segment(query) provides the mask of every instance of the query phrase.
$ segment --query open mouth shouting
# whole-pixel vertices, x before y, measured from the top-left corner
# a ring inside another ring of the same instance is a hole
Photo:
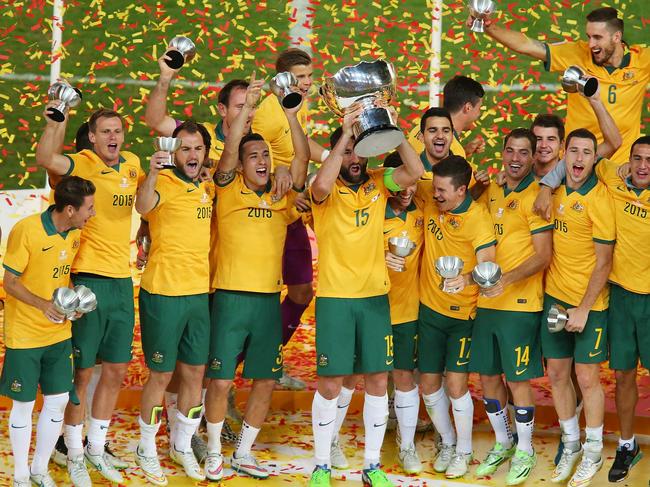
[[[260,178],[264,178],[268,177],[268,168],[265,166],[261,166],[256,168],[256,175],[260,177]]]
[[[571,168],[571,172],[574,178],[578,179],[582,177],[583,174],[585,169],[583,164],[578,163],[574,163]]]
[[[118,152],[118,144],[116,143],[111,143],[107,144],[108,153],[114,154]]]

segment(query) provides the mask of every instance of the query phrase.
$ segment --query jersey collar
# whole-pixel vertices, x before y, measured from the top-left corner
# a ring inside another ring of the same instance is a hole
[[[176,167],[175,166],[172,170],[175,176],[179,179],[187,183],[193,184],[197,187],[199,186],[199,182],[195,181],[190,178],[184,173]]]
[[[261,197],[264,195],[262,194],[269,193],[271,190],[272,186],[272,182],[270,179],[267,182],[265,189],[261,191],[253,191],[258,195],[256,196]]]
[[[47,236],[52,236],[58,234],[64,239],[67,237],[69,230],[62,232],[58,232],[54,224],[52,217],[52,213],[54,209],[54,205],[50,205],[41,215],[41,220],[43,227],[46,232]]]
[[[566,186],[566,175],[562,182],[565,186],[566,190],[566,194],[569,195],[574,192],[574,191],[583,196],[589,193],[589,191],[595,187],[598,181],[594,170],[592,168],[592,172],[588,178],[580,188],[576,190],[574,190]]]
[[[617,69],[621,69],[625,68],[629,66],[631,61],[631,54],[627,44],[624,44],[624,55],[622,59],[621,65],[617,67],[611,66],[605,66],[605,68],[610,75]]]
[[[110,166],[105,163],[101,159],[97,153],[94,150],[90,149],[84,149],[84,150],[80,152],[84,152],[88,151],[91,154],[93,158],[97,160],[104,165],[109,168],[114,170],[119,173],[121,164],[127,160],[122,156],[121,152],[118,158],[118,162],[116,165]]]
[[[420,154],[420,158],[423,164],[426,173],[427,172],[431,172],[432,170],[432,166],[428,159],[426,155],[426,150],[425,150]]]
[[[469,208],[472,202],[472,199],[468,192],[465,199],[458,207],[454,209],[449,211],[449,213],[456,214],[460,214],[466,212]]]
[[[504,190],[504,195],[507,196],[512,192],[518,193],[522,192],[536,180],[534,176],[531,168],[531,171],[522,179],[514,190],[510,190],[505,184],[503,188]]]
[[[406,221],[407,213],[417,209],[415,204],[412,200],[408,207],[397,216],[394,211],[390,204],[388,202],[386,203],[385,218],[386,219],[400,218],[401,220]]]
[[[223,131],[223,120],[220,120],[217,124],[215,128],[215,134],[218,140],[222,142],[225,142],[225,135]]]
[[[631,176],[628,176],[625,181],[627,188],[632,191],[638,196],[639,196],[645,191],[650,188],[644,189],[636,187],[633,183],[632,180]]]

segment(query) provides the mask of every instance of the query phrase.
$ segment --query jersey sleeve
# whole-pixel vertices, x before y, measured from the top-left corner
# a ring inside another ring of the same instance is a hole
[[[545,44],[546,48],[546,61],[544,62],[544,66],[547,71],[554,72],[559,72],[564,70],[571,65],[584,65],[581,53],[582,54],[584,50],[580,42],[567,42],[569,41],[551,44]]]
[[[614,204],[612,198],[607,190],[602,185],[598,191],[596,191],[588,207],[588,215],[592,222],[592,237],[594,242],[605,244],[614,244],[616,239],[615,220]]]
[[[566,174],[566,168],[564,159],[560,159],[556,164],[554,168],[541,179],[540,184],[548,187],[552,189],[557,189],[561,184]]]
[[[595,171],[597,176],[599,180],[608,186],[621,184],[623,181],[618,175],[617,170],[619,166],[615,163],[607,159],[601,159],[595,167]]]
[[[74,153],[65,155],[70,161],[70,166],[65,176],[76,176],[87,179],[89,176],[88,166],[84,162],[85,157],[79,153]]]
[[[523,202],[523,207],[522,209],[525,213],[526,218],[531,234],[536,234],[545,231],[554,229],[554,224],[548,221],[534,213],[533,209],[534,201],[539,191],[533,191]],[[551,221],[553,221],[553,216],[551,213]]]
[[[494,233],[494,229],[491,217],[486,208],[482,205],[478,205],[479,211],[477,210],[475,220],[469,223],[473,226],[472,244],[476,253],[480,250],[496,244],[496,238]]]
[[[7,248],[3,264],[5,270],[15,275],[20,276],[24,271],[28,264],[30,255],[29,242],[29,233],[25,228],[24,224],[19,223],[13,227],[8,237]]]
[[[159,209],[167,201],[171,198],[173,190],[173,186],[170,182],[170,179],[160,174],[156,182],[156,186],[155,191],[158,196],[158,200],[155,207],[149,212],[149,214]]]

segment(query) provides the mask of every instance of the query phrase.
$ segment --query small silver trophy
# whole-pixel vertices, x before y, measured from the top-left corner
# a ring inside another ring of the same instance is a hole
[[[171,59],[169,60],[165,59],[165,63],[172,69],[178,69],[182,67],[184,63],[192,60],[196,53],[196,47],[192,40],[184,36],[177,36],[170,41],[169,46],[174,48],[177,50],[168,50],[165,55]]]
[[[169,162],[162,164],[164,169],[172,169],[176,167],[174,161],[174,154],[180,147],[182,142],[180,138],[168,137],[156,137],[153,144],[156,151],[168,152],[169,156]]]
[[[392,254],[396,256],[405,258],[412,254],[416,247],[416,244],[408,238],[408,234],[405,230],[399,237],[390,237],[388,240],[388,244],[389,250]],[[403,272],[406,268],[405,266],[395,272]]]
[[[475,18],[471,27],[471,31],[479,33],[483,33],[485,20],[489,19],[496,9],[496,5],[494,1],[490,0],[470,0],[468,5],[471,16]]]
[[[76,309],[77,312],[85,314],[95,310],[97,306],[97,299],[95,293],[87,287],[83,285],[78,285],[74,287],[74,291],[76,292],[79,299],[79,303]]]
[[[445,292],[452,293],[456,292],[454,289],[448,289],[445,285],[444,280],[458,277],[461,273],[465,264],[459,257],[453,256],[441,256],[435,260],[435,268],[437,273],[443,280],[440,285],[440,289]]]
[[[396,97],[396,77],[394,67],[390,62],[381,59],[371,62],[363,61],[353,66],[344,67],[330,77],[326,77],[324,82],[319,91],[325,104],[338,116],[343,117],[347,108],[353,105],[361,105],[364,109],[353,128],[355,139],[354,151],[360,157],[374,157],[393,150],[405,140],[403,132],[396,126],[396,122],[388,109],[378,105],[377,102],[387,105]]]
[[[562,305],[555,303],[550,308],[547,317],[547,324],[549,332],[554,333],[560,332],[565,329],[566,324],[568,320],[568,314],[566,309]]]
[[[598,79],[594,77],[586,75],[580,67],[572,65],[565,70],[562,77],[562,86],[565,92],[572,93],[580,92],[587,97],[591,97],[597,92],[599,84]]]
[[[493,262],[482,262],[475,267],[472,272],[472,277],[475,283],[481,288],[486,289],[493,287],[498,283],[502,276],[502,272],[500,266]]]
[[[79,304],[79,297],[75,291],[68,287],[61,287],[56,289],[53,293],[52,301],[54,306],[58,312],[66,316],[66,318],[74,315]],[[64,323],[62,319],[59,323]]]
[[[291,109],[297,107],[301,102],[303,97],[300,93],[296,91],[298,84],[297,78],[290,72],[282,72],[273,77],[270,82],[270,89],[277,97],[284,108]]]
[[[47,117],[56,122],[63,122],[65,119],[65,110],[70,107],[75,107],[79,105],[82,99],[81,91],[64,82],[59,81],[50,86],[48,90],[48,98],[51,100],[61,100],[59,106],[47,108]]]

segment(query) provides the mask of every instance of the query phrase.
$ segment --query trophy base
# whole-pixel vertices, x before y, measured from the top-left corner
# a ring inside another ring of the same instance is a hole
[[[162,166],[160,170],[170,169],[174,169],[176,168],[175,164],[171,163],[173,164],[166,163],[161,165]]]
[[[293,92],[288,94],[282,98],[281,103],[283,107],[287,109],[291,109],[297,107],[301,103],[303,98],[301,94],[296,92]]]
[[[180,69],[183,65],[185,60],[183,55],[179,51],[173,50],[168,50],[165,55],[172,59],[169,60],[165,59],[165,63],[172,69]]]
[[[390,152],[402,143],[405,139],[403,132],[395,126],[389,125],[381,125],[365,131],[358,136],[355,142],[354,151],[357,156],[366,158],[373,157]]]
[[[63,112],[56,108],[48,108],[47,113],[48,118],[56,122],[62,122],[65,120],[65,116]]]

